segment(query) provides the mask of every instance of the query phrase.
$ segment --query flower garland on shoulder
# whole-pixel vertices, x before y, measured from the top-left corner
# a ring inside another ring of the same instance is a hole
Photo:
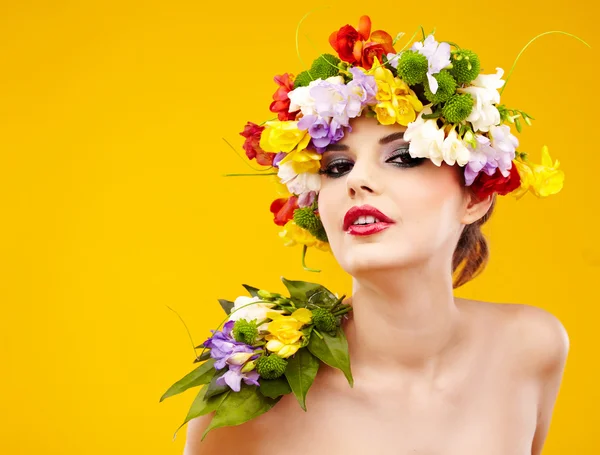
[[[402,33],[395,39],[383,30],[371,31],[371,19],[362,15],[357,29],[348,24],[330,34],[329,43],[337,55],[326,53],[319,56],[308,69],[297,74],[285,73],[274,78],[278,86],[269,109],[278,117],[261,125],[248,122],[241,134],[245,139],[243,147],[248,157],[269,168],[276,168],[278,181],[287,188],[287,194],[273,201],[270,208],[286,246],[303,245],[302,263],[304,267],[304,256],[309,245],[329,252],[327,237],[320,220],[316,197],[320,188],[320,161],[323,151],[352,131],[349,120],[361,116],[375,117],[382,125],[400,124],[407,127],[404,137],[409,143],[410,157],[429,158],[437,167],[444,163],[463,167],[465,184],[481,199],[493,194],[514,196],[519,199],[529,192],[540,198],[558,193],[563,188],[564,176],[557,160],[553,162],[545,145],[542,149],[541,164],[530,162],[527,153],[517,151],[520,142],[511,132],[512,124],[520,134],[523,123],[531,125],[532,116],[499,103],[505,81],[501,67],[492,74],[480,74],[480,60],[476,53],[451,42],[439,42],[430,34],[397,52],[395,46]]]
[[[339,298],[321,285],[302,281],[293,281],[281,278],[290,293],[289,297],[244,285],[251,296],[240,296],[235,301],[219,300],[227,315],[226,320],[220,330],[212,330],[212,336],[195,348],[204,348],[194,363],[202,362],[197,368],[175,383],[163,394],[160,401],[195,387],[202,386],[185,419],[176,432],[191,419],[215,412],[202,437],[215,428],[238,425],[248,421],[268,411],[286,394],[293,393],[301,407],[306,412],[306,397],[322,362],[343,372],[352,387],[353,383],[347,343],[342,326],[342,320],[351,309],[350,305],[343,303],[345,296]]]

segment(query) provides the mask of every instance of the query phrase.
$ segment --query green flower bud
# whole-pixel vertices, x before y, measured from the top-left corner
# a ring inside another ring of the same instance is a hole
[[[250,345],[254,344],[255,340],[258,335],[258,330],[255,322],[253,321],[249,322],[244,319],[240,319],[235,322],[232,332],[233,336],[236,341],[242,342]]]
[[[459,84],[464,84],[470,82],[476,78],[480,71],[480,61],[478,56],[472,51],[465,49],[462,49],[452,52],[452,67],[449,71]]]
[[[446,102],[442,110],[442,114],[448,123],[459,123],[467,118],[471,112],[473,107],[474,101],[470,94],[455,94]]]
[[[317,308],[312,311],[313,317],[313,321],[317,329],[321,331],[327,332],[331,332],[337,329],[336,317],[329,311],[323,308]]]
[[[262,356],[256,360],[256,370],[261,377],[267,379],[274,379],[278,378],[283,375],[288,363],[289,362],[275,354],[272,354],[268,356]]]
[[[241,373],[246,373],[251,371],[255,368],[256,364],[256,360],[252,360],[252,361],[247,362],[241,370]]]
[[[314,79],[320,78],[324,80],[330,77],[339,75],[340,70],[337,66],[341,60],[333,55],[331,54],[323,54],[313,62],[310,71],[310,75],[312,75]]]
[[[435,95],[431,92],[428,78],[425,78],[424,85],[424,94],[427,100],[435,104],[446,102],[455,93],[457,85],[456,81],[448,71],[443,70],[432,76],[438,81],[438,87]]]
[[[257,293],[258,297],[259,297],[264,300],[270,300],[274,298],[273,293],[272,295],[269,291],[263,290],[258,290]]]
[[[398,76],[409,85],[414,85],[420,83],[425,79],[428,69],[428,61],[426,57],[418,52],[409,50],[403,52],[398,62],[397,71]]]
[[[299,87],[308,86],[310,82],[316,79],[315,77],[312,77],[310,72],[308,71],[304,71],[300,73],[299,73],[295,79],[294,82],[294,89],[298,88]]]

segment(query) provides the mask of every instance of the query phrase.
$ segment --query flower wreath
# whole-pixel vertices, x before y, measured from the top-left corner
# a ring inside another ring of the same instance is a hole
[[[357,29],[348,24],[330,34],[329,43],[338,55],[322,54],[312,63],[311,67],[295,76],[289,73],[275,76],[278,88],[269,107],[278,117],[259,125],[248,121],[241,134],[245,139],[243,146],[248,158],[277,171],[277,178],[285,193],[271,203],[270,209],[286,246],[303,245],[302,263],[305,270],[314,271],[303,264],[309,245],[329,252],[328,240],[319,216],[316,197],[320,187],[320,158],[327,146],[340,140],[351,130],[350,119],[362,116],[375,117],[381,125],[399,124],[407,127],[404,137],[409,143],[409,155],[414,158],[429,158],[437,167],[444,163],[463,167],[465,183],[481,200],[490,194],[513,195],[519,200],[528,191],[541,198],[558,192],[563,188],[564,176],[557,160],[553,162],[545,145],[542,149],[540,164],[531,162],[527,154],[516,150],[520,142],[511,132],[510,124],[520,133],[523,123],[531,125],[532,115],[500,104],[500,97],[505,85],[502,68],[496,68],[496,74],[480,74],[480,60],[476,53],[451,42],[438,42],[432,33],[416,41],[409,48],[396,51],[395,46],[404,33],[400,33],[394,38],[382,29],[371,32],[371,19],[362,15]]]

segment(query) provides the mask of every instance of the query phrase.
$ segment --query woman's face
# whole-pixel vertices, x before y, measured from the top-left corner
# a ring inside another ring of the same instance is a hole
[[[321,159],[321,188],[318,198],[319,213],[335,257],[345,271],[353,275],[367,270],[404,267],[430,262],[450,269],[452,255],[463,227],[462,220],[469,202],[458,170],[444,163],[439,168],[428,159],[413,159],[408,153],[408,143],[401,138],[406,128],[400,125],[381,125],[373,118],[360,117],[351,121],[352,132],[346,134],[341,141],[329,147]],[[344,217],[352,207],[372,206],[388,217],[391,223],[378,225],[388,227],[378,232],[369,235],[367,226],[344,229]],[[361,232],[367,231],[367,235],[356,235]]]

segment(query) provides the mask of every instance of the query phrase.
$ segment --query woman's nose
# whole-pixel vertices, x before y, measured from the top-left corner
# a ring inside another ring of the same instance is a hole
[[[356,162],[348,174],[346,179],[348,194],[351,197],[355,197],[361,193],[372,193],[377,192],[377,184],[374,182],[376,177],[372,168],[371,169],[365,160],[361,163]]]

